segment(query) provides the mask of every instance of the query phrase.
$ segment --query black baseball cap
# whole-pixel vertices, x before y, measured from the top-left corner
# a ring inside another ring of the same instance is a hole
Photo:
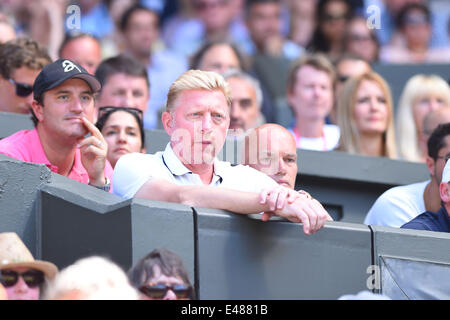
[[[33,89],[34,99],[38,100],[44,92],[54,88],[58,86],[68,79],[79,78],[87,82],[93,92],[98,92],[101,88],[101,84],[95,76],[89,73],[80,65],[68,59],[60,59],[50,64],[46,65],[38,75],[34,82]]]

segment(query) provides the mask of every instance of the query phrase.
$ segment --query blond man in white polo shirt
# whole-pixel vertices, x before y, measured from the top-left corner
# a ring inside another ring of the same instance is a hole
[[[162,122],[167,133],[172,137],[164,152],[159,152],[153,155],[135,154],[124,155],[117,163],[114,172],[115,190],[117,194],[126,198],[136,197],[154,200],[180,203],[192,206],[222,209],[242,214],[249,214],[263,212],[262,220],[267,221],[271,215],[283,217],[293,222],[303,223],[303,229],[306,234],[312,234],[324,226],[325,222],[332,219],[319,202],[308,196],[280,186],[268,176],[247,166],[232,166],[227,162],[219,161],[216,157],[223,147],[229,125],[231,98],[229,85],[218,73],[195,70],[184,72],[172,85],[168,95],[166,110],[162,116]]]

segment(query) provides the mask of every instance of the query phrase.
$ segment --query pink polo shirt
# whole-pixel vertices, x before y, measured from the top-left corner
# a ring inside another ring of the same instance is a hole
[[[58,171],[58,167],[50,163],[45,154],[36,128],[32,130],[23,130],[1,140],[0,141],[0,153],[22,161],[41,164],[45,164],[51,171],[57,173]],[[75,158],[73,166],[68,176],[67,177],[86,184],[90,183],[87,171],[83,166],[81,160],[80,150],[76,149]],[[112,182],[113,170],[108,160],[106,161],[105,170],[105,176]],[[112,193],[112,187],[110,191]]]

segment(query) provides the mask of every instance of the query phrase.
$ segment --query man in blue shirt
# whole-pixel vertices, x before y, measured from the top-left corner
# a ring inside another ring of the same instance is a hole
[[[442,202],[442,206],[437,212],[427,211],[421,214],[409,222],[403,225],[402,228],[422,230],[435,231],[442,232],[446,232],[450,233],[450,216],[448,212],[450,212],[450,162],[447,161],[443,171],[442,178],[440,185],[440,195]],[[447,155],[447,159],[450,157]]]

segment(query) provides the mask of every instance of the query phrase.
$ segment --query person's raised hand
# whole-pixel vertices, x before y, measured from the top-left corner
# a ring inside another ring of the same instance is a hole
[[[96,186],[101,186],[105,185],[106,181],[104,173],[104,170],[106,162],[107,150],[108,146],[103,136],[96,126],[84,117],[81,117],[83,124],[91,135],[81,140],[78,145],[81,153],[81,161],[89,176],[89,184]]]

